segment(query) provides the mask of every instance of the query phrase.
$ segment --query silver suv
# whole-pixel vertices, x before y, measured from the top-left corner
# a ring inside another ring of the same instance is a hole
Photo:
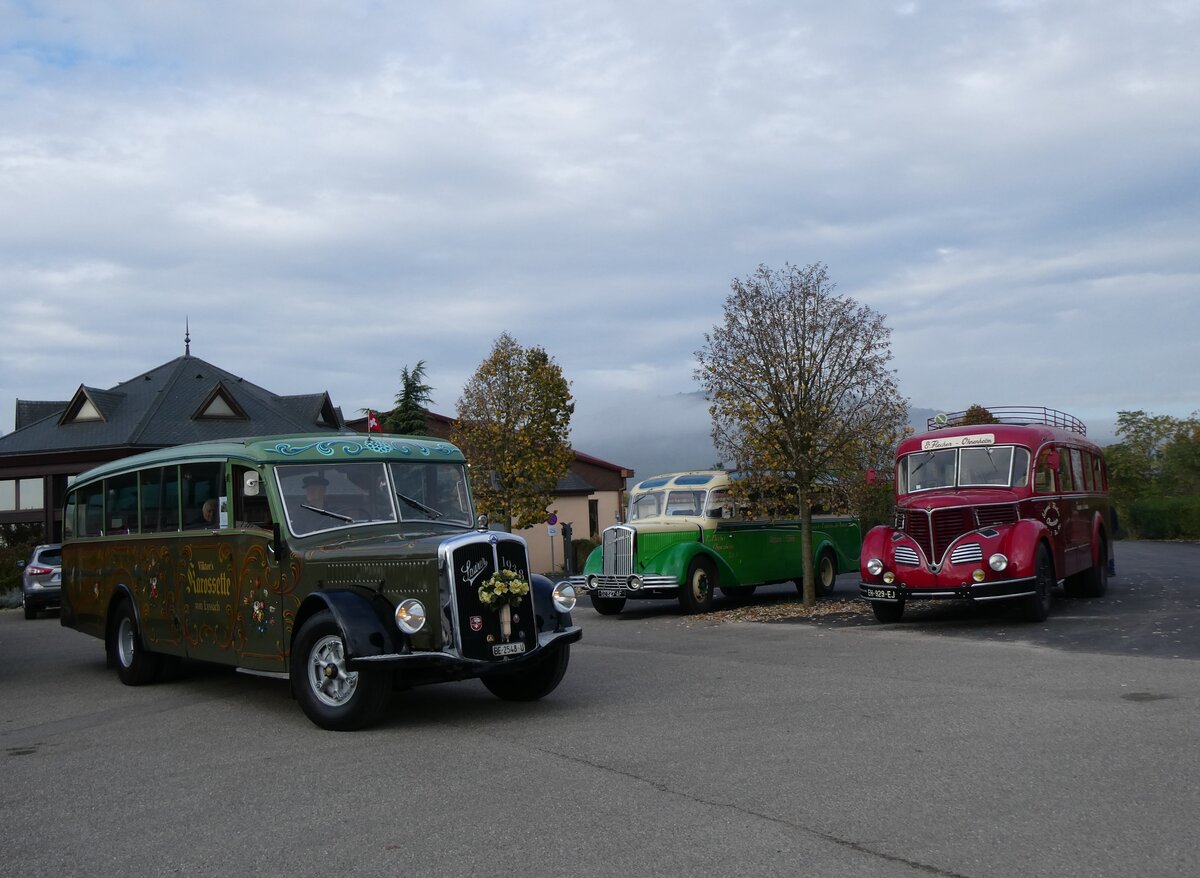
[[[17,562],[23,568],[22,581],[22,590],[25,619],[34,619],[40,610],[61,608],[61,544],[44,544],[34,548],[29,562]]]

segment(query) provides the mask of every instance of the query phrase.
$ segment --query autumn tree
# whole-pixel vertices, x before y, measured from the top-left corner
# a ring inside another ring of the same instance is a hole
[[[411,371],[406,366],[402,367],[400,389],[396,395],[394,408],[380,419],[383,432],[407,435],[423,435],[428,432],[426,421],[426,409],[431,400],[432,387],[425,383],[425,361],[421,359]]]
[[[733,280],[724,307],[724,322],[705,335],[695,374],[706,392],[713,424],[712,437],[719,454],[741,473],[747,496],[758,498],[760,510],[777,516],[782,510],[801,517],[803,567],[802,590],[805,605],[812,605],[816,598],[812,552],[812,506],[838,484],[860,486],[869,467],[891,469],[893,449],[905,430],[908,402],[900,396],[890,361],[890,331],[881,315],[845,296],[837,295],[823,263],[800,268],[789,264],[776,271],[761,265],[749,278]]]
[[[994,424],[998,423],[998,419],[985,407],[979,404],[972,404],[964,413],[962,417],[957,423],[963,425],[981,425]]]
[[[458,419],[450,437],[465,453],[474,470],[473,487],[478,509],[508,527],[527,528],[544,521],[558,482],[567,472],[574,455],[569,444],[569,426],[574,407],[569,384],[557,363],[540,347],[523,348],[510,334],[504,332],[466,385],[458,402]]]

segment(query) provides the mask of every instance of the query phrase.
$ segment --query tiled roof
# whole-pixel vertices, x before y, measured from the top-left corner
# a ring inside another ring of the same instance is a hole
[[[106,390],[80,386],[72,400],[58,403],[17,400],[16,430],[0,439],[0,456],[115,447],[154,448],[212,439],[344,428],[339,411],[331,405],[327,393],[282,397],[194,356],[185,355]],[[247,417],[195,417],[219,385]],[[74,420],[70,415],[82,393],[100,413],[103,420]]]

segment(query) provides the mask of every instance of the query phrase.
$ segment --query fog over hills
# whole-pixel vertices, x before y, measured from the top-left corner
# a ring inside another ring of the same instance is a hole
[[[686,393],[658,394],[647,392],[631,392],[618,404],[577,412],[572,423],[572,442],[578,451],[634,470],[636,479],[673,471],[710,468],[720,460],[711,440],[711,422],[705,398],[700,391]],[[909,407],[909,423],[916,432],[925,432],[929,419],[941,411],[957,411],[967,408],[969,402],[958,408],[941,408]],[[1088,422],[1089,438],[1103,446],[1114,443],[1113,422]]]

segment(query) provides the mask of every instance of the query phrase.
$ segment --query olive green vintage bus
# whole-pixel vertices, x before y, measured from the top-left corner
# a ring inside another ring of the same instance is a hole
[[[153,682],[184,658],[232,665],[246,672],[290,679],[293,694],[310,720],[328,729],[357,729],[381,716],[392,688],[477,677],[500,699],[533,700],[550,693],[562,679],[569,661],[569,645],[582,635],[572,621],[574,587],[531,574],[524,540],[512,534],[490,531],[474,517],[465,461],[459,449],[439,439],[382,435],[280,436],[198,443],[145,453],[95,468],[77,479],[68,491],[64,513],[62,624],[101,638],[122,682],[133,686]]]
[[[711,470],[664,474],[639,481],[630,491],[626,522],[605,528],[601,544],[589,555],[582,575],[572,578],[577,587],[588,594],[595,609],[603,615],[619,613],[628,599],[677,598],[685,614],[707,612],[712,608],[716,588],[730,596],[750,596],[759,585],[792,581],[801,589],[803,561],[800,520],[757,520],[745,516],[736,504],[730,472]],[[857,570],[862,533],[857,518],[813,516],[812,545],[818,595],[827,595],[833,591],[837,574]]]

